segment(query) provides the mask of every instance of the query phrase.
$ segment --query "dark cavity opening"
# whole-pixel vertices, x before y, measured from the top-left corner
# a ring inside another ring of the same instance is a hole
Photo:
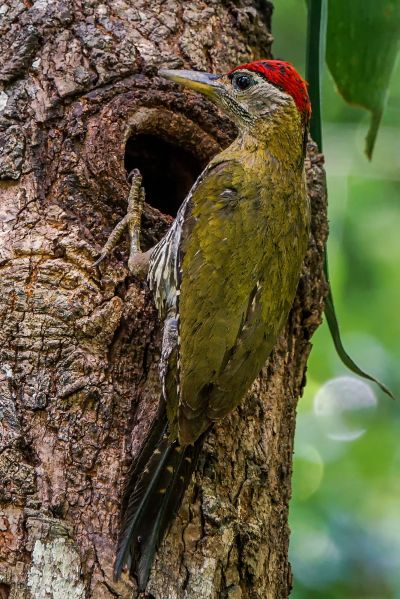
[[[125,159],[125,167],[128,173],[134,168],[138,168],[142,174],[146,195],[146,202],[163,213],[168,214],[175,217],[179,208],[202,169],[202,164],[193,154],[174,143],[168,142],[154,135],[148,134],[137,134],[129,139],[126,146]]]
[[[2,583],[0,583],[0,599],[8,599],[10,595],[11,588],[8,584]]]

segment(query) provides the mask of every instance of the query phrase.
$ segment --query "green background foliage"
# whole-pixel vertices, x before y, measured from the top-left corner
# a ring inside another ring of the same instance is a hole
[[[314,337],[306,390],[300,402],[295,446],[293,492],[290,520],[292,530],[291,557],[294,574],[293,599],[400,599],[400,409],[398,401],[390,401],[380,390],[350,374],[337,358],[327,327],[324,323]],[[397,62],[391,81],[390,89],[377,138],[372,163],[364,155],[364,141],[370,118],[366,111],[346,104],[337,91],[328,69],[324,68],[322,90],[323,139],[328,181],[330,233],[328,248],[331,283],[344,344],[353,358],[367,371],[375,374],[400,397],[400,289],[399,280],[400,234],[400,66]],[[273,31],[276,38],[273,56],[292,61],[304,75],[307,15],[305,2],[301,0],[275,0]],[[362,59],[348,47],[345,56],[351,61]],[[364,80],[366,89],[373,89],[374,81]]]
[[[366,149],[367,155],[371,157],[386,101],[387,93],[396,59],[400,35],[400,2],[396,0],[328,0],[328,18],[326,42],[326,61],[340,91],[347,102],[367,108],[371,113],[371,123],[367,138]]]

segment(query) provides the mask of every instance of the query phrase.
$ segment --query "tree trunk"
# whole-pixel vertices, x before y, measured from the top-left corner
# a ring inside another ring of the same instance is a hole
[[[0,12],[0,193],[0,289],[0,481],[0,597],[46,599],[120,598],[137,597],[136,584],[125,575],[119,583],[113,582],[112,571],[118,527],[121,493],[127,469],[147,433],[160,396],[157,366],[160,352],[161,326],[145,282],[130,277],[126,267],[126,241],[96,270],[91,265],[112,228],[124,214],[128,189],[125,170],[140,167],[147,192],[143,243],[146,250],[164,234],[190,186],[209,159],[235,135],[232,126],[206,100],[157,77],[158,66],[223,71],[250,59],[269,56],[271,5],[265,0],[198,0],[188,3],[177,0],[4,0]],[[288,512],[296,403],[303,387],[311,335],[320,322],[324,292],[322,257],[326,233],[325,188],[322,158],[309,143],[308,178],[313,214],[312,237],[295,303],[288,324],[267,364],[239,409],[210,432],[196,472],[178,516],[159,552],[148,587],[148,597],[201,599],[212,598],[283,598],[289,595],[291,579],[288,557]]]

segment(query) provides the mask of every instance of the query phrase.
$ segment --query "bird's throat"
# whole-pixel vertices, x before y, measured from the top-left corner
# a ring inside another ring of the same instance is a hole
[[[286,108],[278,110],[272,114],[268,114],[262,119],[255,121],[252,127],[248,129],[240,131],[239,135],[234,144],[238,144],[242,151],[248,152],[265,153],[271,157],[271,159],[291,168],[296,167],[304,161],[305,146],[304,141],[306,134],[306,126],[300,113],[294,108]]]

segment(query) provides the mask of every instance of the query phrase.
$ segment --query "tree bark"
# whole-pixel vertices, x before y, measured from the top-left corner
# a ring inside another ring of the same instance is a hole
[[[269,56],[271,4],[265,0],[198,0],[188,3],[177,0],[4,0],[0,12],[0,269],[0,597],[44,599],[125,598],[137,596],[135,583],[126,575],[117,584],[112,577],[121,493],[127,469],[148,431],[160,394],[157,368],[162,328],[145,282],[131,277],[126,269],[126,242],[96,270],[91,265],[112,228],[124,214],[128,189],[125,169],[141,168],[147,192],[143,241],[146,250],[164,234],[186,192],[208,160],[234,137],[233,127],[205,100],[157,77],[158,66],[223,71],[247,60]],[[159,599],[252,598],[285,598],[290,593],[291,577],[288,559],[288,511],[296,404],[304,383],[311,336],[320,321],[325,290],[322,272],[323,247],[326,235],[325,188],[322,158],[310,143],[307,169],[313,221],[309,250],[290,320],[273,353],[239,409],[210,432],[196,472],[178,516],[159,551],[146,596]]]

